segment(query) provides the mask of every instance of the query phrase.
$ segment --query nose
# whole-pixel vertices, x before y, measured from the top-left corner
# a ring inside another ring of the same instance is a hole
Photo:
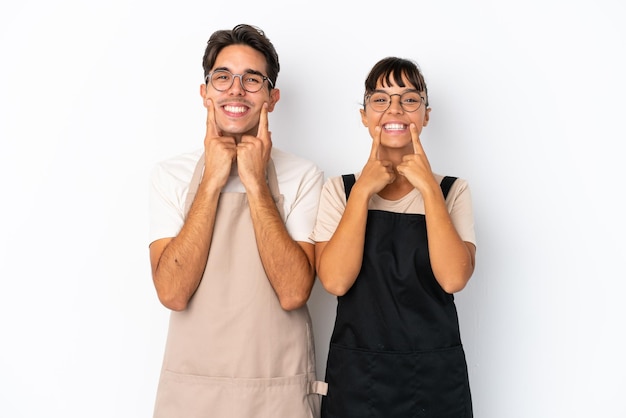
[[[233,75],[233,82],[229,90],[231,94],[241,95],[245,94],[245,90],[243,87],[243,74],[239,75]],[[234,81],[237,77],[239,80],[239,82]]]
[[[393,94],[389,96],[390,98],[390,102],[389,106],[388,111],[396,113],[402,113],[404,110],[401,103],[401,95],[399,94]],[[394,96],[397,96],[398,100],[394,102]]]

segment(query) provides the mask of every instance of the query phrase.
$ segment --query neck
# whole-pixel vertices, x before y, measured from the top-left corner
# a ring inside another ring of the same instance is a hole
[[[381,190],[378,194],[381,197],[388,200],[397,200],[409,193],[414,189],[413,185],[403,176],[398,174],[396,170],[396,177],[393,183],[388,184],[385,188]],[[395,166],[394,169],[395,172]]]
[[[381,147],[379,151],[379,159],[384,160],[390,161],[393,165],[394,168],[401,163],[405,155],[413,153],[413,147],[411,143],[410,146],[405,147],[401,148],[395,148]]]

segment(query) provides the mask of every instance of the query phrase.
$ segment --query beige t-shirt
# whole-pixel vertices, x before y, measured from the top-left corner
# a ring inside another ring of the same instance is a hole
[[[273,147],[271,155],[274,163],[281,193],[284,199],[282,211],[285,215],[285,225],[293,240],[307,242],[315,222],[320,193],[323,183],[323,173],[313,162]],[[184,205],[195,166],[205,149],[201,148],[191,152],[179,155],[157,163],[153,169],[151,178],[150,193],[149,244],[157,239],[175,237],[180,231],[185,221]],[[229,180],[222,191],[245,193],[245,188],[235,173]]]
[[[341,175],[327,179],[323,187],[320,200],[316,224],[310,239],[316,242],[324,242],[329,241],[336,229],[346,206],[346,196],[343,181]],[[453,184],[445,201],[453,223],[462,240],[471,243],[476,244],[471,194],[467,181],[459,178]],[[383,199],[377,194],[370,199],[368,209],[411,214],[425,214],[424,203],[421,193],[415,189],[396,201]],[[436,181],[441,182],[443,176],[435,174]],[[360,172],[355,174],[357,180]]]

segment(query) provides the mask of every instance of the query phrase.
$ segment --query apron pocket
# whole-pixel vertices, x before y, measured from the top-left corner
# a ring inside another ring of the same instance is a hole
[[[180,374],[165,370],[162,374],[157,393],[154,418],[251,418],[274,418],[279,417],[302,418],[316,418],[319,412],[320,394],[309,394],[314,375],[304,374],[290,377],[251,379],[207,377],[203,376]]]
[[[464,418],[472,416],[471,403],[465,358],[462,346],[429,351],[409,352],[378,352],[331,345],[328,360],[326,379],[328,385],[328,395],[322,399],[323,418],[364,418],[368,417],[403,418],[413,417],[452,418]]]

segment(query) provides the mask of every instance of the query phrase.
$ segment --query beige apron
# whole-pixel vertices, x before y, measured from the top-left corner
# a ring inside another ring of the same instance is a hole
[[[258,251],[246,194],[226,192],[220,195],[210,251],[204,275],[186,310],[178,312],[172,311],[153,418],[319,418],[320,395],[325,394],[326,383],[316,381],[312,324],[307,306],[293,311],[284,311],[265,273]],[[191,182],[185,208],[186,214],[194,198],[204,169],[204,153],[198,163]],[[267,171],[269,186],[282,216],[282,197],[279,193],[275,170],[271,160]]]

